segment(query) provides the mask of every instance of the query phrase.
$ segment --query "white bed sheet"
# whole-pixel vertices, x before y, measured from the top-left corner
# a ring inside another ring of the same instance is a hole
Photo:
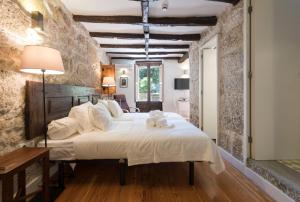
[[[122,116],[118,118],[114,118],[114,121],[129,121],[146,120],[148,117],[149,119],[149,113],[124,113],[123,116]],[[164,116],[169,120],[174,119],[179,119],[186,120],[182,116],[176,113],[170,112],[164,112]]]
[[[78,134],[76,135],[74,135],[66,139],[62,140],[54,140],[48,139],[47,142],[47,146],[50,150],[50,160],[76,160],[74,146],[74,139],[75,139],[80,135]],[[44,147],[45,144],[43,139],[36,145],[39,147]]]
[[[165,162],[205,161],[211,163],[212,170],[217,174],[223,171],[225,167],[217,147],[210,139],[207,135],[175,113],[167,113],[167,119],[170,124],[174,124],[175,128],[148,128],[144,120],[149,116],[145,112],[138,114],[126,114],[122,120],[114,120],[113,125],[111,130],[105,132],[101,131],[97,131],[75,136],[66,140],[60,141],[64,143],[54,143],[56,140],[49,141],[49,147],[52,148],[50,152],[56,149],[56,154],[59,150],[63,151],[56,155],[61,158],[55,160],[73,160],[114,159],[127,158],[129,166],[143,164]],[[70,159],[63,159],[62,153],[69,153],[65,157]],[[70,146],[61,146],[68,143]]]

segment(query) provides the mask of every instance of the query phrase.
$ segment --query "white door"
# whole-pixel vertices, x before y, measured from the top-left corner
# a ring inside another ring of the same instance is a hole
[[[202,108],[203,112],[202,116],[203,123],[202,121],[203,131],[212,139],[217,139],[217,50],[215,49],[203,49],[203,69],[202,78],[203,82],[202,86],[203,90],[203,104]]]

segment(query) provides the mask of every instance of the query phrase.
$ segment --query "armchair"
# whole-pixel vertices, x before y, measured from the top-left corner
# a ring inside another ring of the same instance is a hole
[[[123,111],[126,113],[138,112],[139,114],[140,110],[141,109],[133,107],[129,107],[129,106],[126,100],[126,96],[123,94],[115,94],[114,96],[113,94],[113,99],[118,102]],[[132,111],[133,110],[135,111]]]

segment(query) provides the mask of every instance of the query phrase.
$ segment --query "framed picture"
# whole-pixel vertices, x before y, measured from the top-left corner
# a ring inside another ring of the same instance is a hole
[[[120,88],[127,88],[128,86],[128,77],[120,77]]]

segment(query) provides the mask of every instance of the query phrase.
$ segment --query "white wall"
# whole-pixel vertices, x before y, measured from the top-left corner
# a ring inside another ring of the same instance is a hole
[[[130,107],[134,107],[136,106],[134,96],[134,61],[130,60],[115,60],[114,59],[113,64],[117,64],[115,66],[116,86],[116,92],[119,94],[125,94],[127,102]],[[126,76],[128,77],[128,88],[120,88],[120,78],[122,75],[123,70],[127,71],[126,72]]]
[[[176,60],[165,60],[163,61],[164,69],[164,95],[163,110],[167,112],[176,112],[176,102],[179,98],[183,97],[185,98],[189,98],[189,90],[175,90],[174,87],[174,79],[176,78],[180,78],[184,77],[184,69],[189,70],[189,60],[187,60],[183,63],[179,64]],[[189,75],[189,71],[187,71],[188,73]]]
[[[164,91],[163,110],[170,112],[176,112],[176,100],[181,97],[189,98],[189,90],[174,90],[174,79],[183,77],[184,69],[189,69],[189,61],[187,60],[183,63],[179,64],[176,60],[163,60],[164,70]],[[117,93],[121,93],[126,95],[127,101],[130,106],[135,106],[134,93],[134,67],[135,61],[131,60],[113,60],[112,63],[116,65],[116,75]],[[123,69],[127,70],[128,79],[129,83],[128,88],[119,88],[119,79],[122,74]]]
[[[253,154],[255,159],[259,160],[282,159],[300,159],[300,57],[300,28],[299,24],[300,14],[300,0],[253,0],[253,17],[252,64],[253,73],[252,88],[252,118],[252,129],[254,141],[253,146]]]

